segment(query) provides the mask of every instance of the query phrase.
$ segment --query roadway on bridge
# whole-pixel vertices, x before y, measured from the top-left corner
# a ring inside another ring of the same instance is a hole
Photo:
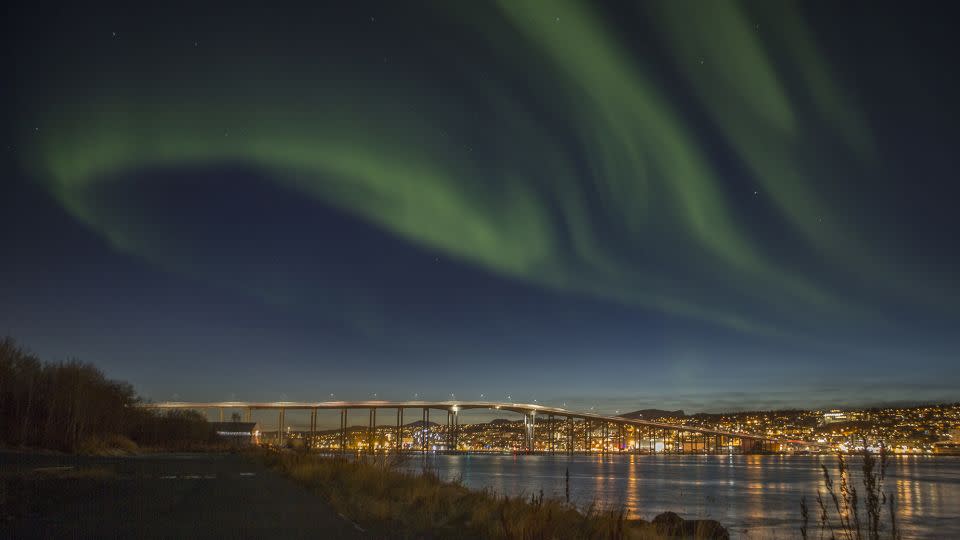
[[[6,484],[6,501],[0,509],[0,538],[361,538],[365,536],[350,522],[341,517],[319,497],[284,477],[240,456],[201,454],[171,454],[118,458],[97,458],[0,452],[0,480]],[[114,474],[105,479],[36,479],[35,469],[59,466],[106,469]]]
[[[589,412],[581,412],[536,404],[483,401],[398,401],[365,400],[361,401],[295,402],[173,402],[143,403],[141,407],[155,409],[192,409],[196,410],[217,409],[246,409],[248,413],[254,410],[337,410],[362,409],[372,410],[393,409],[437,409],[452,412],[480,409],[512,412],[526,415],[533,413],[539,416],[541,422],[550,416],[574,418],[584,420],[604,422],[628,426],[644,427],[757,440],[778,441],[776,438],[755,434],[733,432],[686,425],[662,423],[648,420],[605,415]],[[795,441],[807,445],[813,445],[814,443]]]

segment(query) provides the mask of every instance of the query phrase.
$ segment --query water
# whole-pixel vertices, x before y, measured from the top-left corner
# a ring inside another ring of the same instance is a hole
[[[813,522],[817,521],[816,492],[825,488],[820,464],[827,465],[836,480],[836,458],[832,456],[675,456],[580,456],[437,455],[427,458],[442,477],[461,480],[466,486],[477,489],[488,488],[499,494],[528,496],[543,491],[546,497],[563,498],[565,494],[565,472],[569,467],[571,501],[584,508],[593,501],[605,508],[625,507],[630,517],[649,519],[664,511],[674,511],[686,518],[714,518],[729,528],[732,538],[757,539],[799,538],[800,498],[806,496]],[[885,485],[887,493],[895,494],[900,525],[906,538],[960,538],[960,458],[946,457],[905,456],[890,458]],[[857,489],[863,492],[856,458],[851,459]]]

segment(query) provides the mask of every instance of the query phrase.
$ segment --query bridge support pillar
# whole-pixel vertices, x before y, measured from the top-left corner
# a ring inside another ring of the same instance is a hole
[[[376,431],[376,408],[372,408],[369,410],[368,427],[368,450],[370,454],[375,453],[375,449],[377,436]]]
[[[552,453],[554,452],[554,434],[555,436],[554,427],[554,417],[552,414],[548,416],[547,425],[548,443],[547,447],[549,452]]]
[[[397,410],[397,414],[395,449],[398,452],[402,450],[402,434],[403,412],[403,408],[398,406]]]
[[[535,411],[531,411],[530,413],[525,414],[525,441],[526,451],[532,453],[535,449]]]
[[[604,421],[602,423],[602,433],[601,454],[606,454],[608,450],[609,440],[609,426],[608,422]]]
[[[452,452],[455,448],[455,412],[449,409],[447,411],[447,423],[446,444],[445,444],[447,452]]]
[[[421,438],[422,449],[424,453],[428,452],[430,448],[429,442],[430,438],[430,427],[429,425],[430,421],[429,408],[423,408],[422,413]]]
[[[448,411],[449,427],[449,436],[448,451],[452,452],[456,450],[457,445],[456,436],[456,428],[457,416],[456,412],[451,410],[452,411]]]
[[[584,420],[583,435],[583,441],[586,446],[587,447],[583,449],[589,454],[593,454],[593,444],[590,438],[590,420]]]

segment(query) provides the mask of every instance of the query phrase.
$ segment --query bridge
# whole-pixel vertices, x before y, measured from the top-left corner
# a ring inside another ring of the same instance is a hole
[[[162,410],[179,410],[217,411],[222,422],[225,410],[244,410],[246,421],[251,421],[254,410],[277,410],[278,418],[275,442],[279,445],[284,444],[285,413],[289,410],[310,410],[309,431],[297,433],[310,442],[310,447],[346,452],[350,447],[347,411],[359,409],[368,411],[368,421],[363,440],[352,448],[370,451],[431,451],[458,452],[475,450],[461,443],[460,412],[468,410],[507,411],[523,415],[523,445],[519,450],[525,453],[592,453],[625,452],[648,453],[756,453],[814,449],[820,446],[816,443],[622,417],[575,411],[536,404],[483,401],[396,401],[367,400],[361,401],[289,402],[165,402],[140,404],[144,408]],[[320,410],[335,410],[339,412],[340,424],[334,440],[324,445],[318,444],[317,417]],[[445,413],[446,423],[439,435],[430,435],[430,411]],[[377,424],[377,412],[387,410],[395,413],[395,425],[385,427]],[[409,410],[420,411],[419,423],[404,425],[404,415]],[[387,442],[380,445],[377,431],[388,430]],[[404,431],[411,433],[411,444],[404,445]],[[537,433],[542,430],[544,434],[537,440]]]

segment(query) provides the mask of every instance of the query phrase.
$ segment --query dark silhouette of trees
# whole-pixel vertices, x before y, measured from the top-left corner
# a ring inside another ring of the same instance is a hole
[[[207,442],[213,439],[212,430],[202,415],[191,411],[179,411],[163,414],[135,407],[139,400],[130,384],[108,379],[102,372],[90,364],[77,361],[47,363],[21,348],[9,337],[0,340],[0,443],[9,445],[46,448],[67,451],[77,450],[85,441],[121,436],[141,445],[164,446],[189,442]]]

